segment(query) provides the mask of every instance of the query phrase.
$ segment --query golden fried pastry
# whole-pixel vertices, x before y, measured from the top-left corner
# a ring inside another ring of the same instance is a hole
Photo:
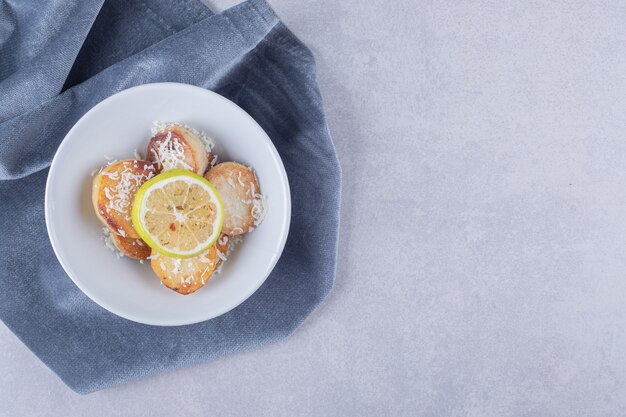
[[[222,231],[226,234],[233,236],[249,232],[261,221],[264,209],[264,203],[256,176],[251,169],[241,164],[233,162],[224,162],[216,165],[209,170],[205,176],[217,189],[223,203],[225,216]]]
[[[148,259],[151,254],[151,249],[142,239],[138,238],[127,238],[115,233],[110,233],[111,240],[114,245],[121,253],[130,258],[139,260],[144,259]]]
[[[181,294],[187,295],[196,291],[200,288],[208,281],[215,270],[222,261],[226,259],[226,255],[229,245],[229,236],[222,234],[214,245],[206,252],[200,255],[190,258],[174,258],[153,251],[151,258],[151,266],[153,270],[165,286]]]
[[[208,149],[199,133],[192,129],[180,124],[170,124],[159,131],[152,137],[148,145],[146,157],[148,160],[155,163],[159,172],[174,169],[186,169],[200,175],[204,174],[209,165]]]
[[[141,185],[156,174],[155,166],[151,162],[132,159],[113,162],[101,170],[93,179],[92,200],[97,217],[114,233],[124,238],[135,239],[140,238],[132,226],[131,214],[133,202],[136,192]]]

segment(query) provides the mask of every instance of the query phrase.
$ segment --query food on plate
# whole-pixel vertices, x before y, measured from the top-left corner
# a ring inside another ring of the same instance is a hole
[[[138,234],[132,226],[131,212],[135,194],[141,185],[156,174],[155,166],[151,162],[131,159],[114,162],[103,168],[93,179],[92,200],[97,217],[115,234],[128,238],[139,238]]]
[[[216,242],[206,251],[199,255],[189,258],[176,258],[161,254],[155,251],[151,257],[151,267],[157,276],[165,286],[181,294],[191,294],[203,286],[210,278],[222,261],[226,259],[226,255],[228,251],[230,238],[226,235],[222,234]]]
[[[175,169],[160,174],[143,184],[136,194],[132,212],[132,221],[135,229],[144,241],[155,250],[165,255],[181,258],[192,257],[207,250],[217,239],[221,231],[224,217],[224,209],[219,196],[213,185],[204,178],[189,171]]]
[[[182,294],[191,294],[203,286],[221,267],[238,236],[252,231],[262,222],[266,207],[258,179],[251,168],[236,162],[224,162],[216,164],[218,157],[213,151],[213,141],[203,133],[181,123],[157,123],[148,145],[146,160],[128,159],[112,162],[101,169],[93,179],[92,200],[96,215],[104,225],[105,244],[114,252],[139,261],[150,259],[151,268],[164,286]]]
[[[254,229],[260,222],[264,213],[264,207],[265,203],[260,191],[259,183],[253,171],[244,165],[234,162],[224,162],[216,165],[209,170],[204,177],[215,186],[223,202],[225,214],[223,232],[232,236],[244,234]]]
[[[147,159],[155,164],[159,172],[175,169],[183,169],[191,171],[201,175],[208,169],[210,161],[209,156],[212,145],[209,139],[194,129],[180,124],[164,124],[155,128],[155,134],[150,140],[147,149]]]
[[[140,260],[148,259],[151,254],[151,249],[141,238],[127,238],[115,233],[111,233],[110,236],[114,247],[124,255],[130,258]]]

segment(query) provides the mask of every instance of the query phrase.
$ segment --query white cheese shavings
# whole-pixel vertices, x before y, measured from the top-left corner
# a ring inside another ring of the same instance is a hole
[[[219,263],[213,274],[218,276],[221,272],[225,262],[235,249],[236,247],[242,240],[241,236],[236,236],[234,237],[229,237],[228,239],[230,243],[228,248],[225,254],[217,250],[218,257],[223,261]]]
[[[152,169],[146,173],[135,173],[131,168],[126,167],[122,173],[116,172],[114,174],[102,173],[117,181],[113,187],[108,187],[104,189],[105,194],[108,200],[109,200],[106,207],[107,211],[114,210],[124,214],[130,211],[132,204],[131,197],[140,186],[147,180],[153,177],[155,173]],[[123,236],[126,236],[121,232],[119,233]]]
[[[210,263],[208,264],[213,265],[213,261],[210,259],[206,257],[206,254],[202,254],[198,259],[201,263]]]
[[[107,172],[103,172],[102,175],[106,176],[113,180],[115,180],[119,179],[119,173],[117,172],[111,173]]]
[[[117,259],[124,257],[124,254],[117,249],[113,240],[113,236],[111,235],[110,231],[107,227],[103,227],[102,232],[103,236],[101,236],[101,240],[103,240],[105,245],[111,252],[115,253]]]
[[[174,265],[173,272],[173,273],[177,274],[180,270],[181,266],[181,259],[179,258],[173,258],[172,260]]]
[[[197,136],[204,142],[206,149],[210,152],[214,146],[214,142],[212,138],[202,131],[200,131],[190,126],[181,123],[173,122],[154,121],[153,126],[151,131],[153,136],[159,133],[164,132],[173,127],[177,126],[181,128],[186,129],[193,134]]]
[[[260,195],[260,197],[254,199],[252,202],[253,205],[251,213],[254,219],[254,225],[257,226],[262,222],[265,216],[267,211],[267,207],[266,200],[264,196]]]
[[[254,219],[254,225],[257,226],[262,222],[266,214],[267,209],[266,198],[261,194],[256,192],[254,183],[250,181],[250,191],[253,198],[252,203],[253,207],[252,208],[251,213]]]
[[[226,261],[227,259],[226,255],[223,253],[218,249],[216,249],[217,256],[222,260],[222,262]]]
[[[200,275],[202,285],[205,285],[206,281],[205,282],[204,276],[209,267],[208,267],[202,272],[201,277]]]
[[[162,121],[153,121],[153,125],[151,129],[151,132],[153,136],[157,134],[166,130],[170,124]]]
[[[180,168],[181,169],[192,170],[192,167],[187,163],[185,161],[186,156],[184,147],[176,137],[172,137],[171,132],[168,132],[164,138],[157,141],[156,144],[156,151],[154,148],[150,148],[150,150],[154,159],[157,163],[158,167],[164,171]]]

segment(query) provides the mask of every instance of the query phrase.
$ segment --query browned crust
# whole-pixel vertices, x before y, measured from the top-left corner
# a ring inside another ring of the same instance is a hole
[[[158,156],[158,150],[160,145],[166,138],[169,132],[171,134],[170,139],[173,143],[179,143],[184,151],[184,161],[189,167],[182,167],[180,168],[188,169],[202,176],[207,168],[210,161],[209,156],[204,144],[196,144],[196,147],[192,142],[188,132],[184,127],[174,125],[169,127],[165,130],[157,133],[150,140],[148,144],[146,155],[147,160],[154,163],[158,171],[161,172],[163,168],[160,164]]]
[[[126,256],[133,259],[141,260],[148,259],[151,254],[151,248],[141,239],[130,238],[126,238],[114,233],[111,233],[112,239],[114,244],[116,248]]]
[[[214,185],[220,195],[224,206],[225,214],[222,232],[232,236],[248,233],[255,225],[255,219],[252,213],[254,195],[253,194],[253,188],[255,193],[261,193],[259,184],[253,171],[249,168],[241,164],[234,162],[224,162],[216,165],[209,170],[205,176],[206,179]]]
[[[140,238],[132,225],[131,213],[134,196],[141,184],[156,173],[154,165],[147,161],[130,159],[115,162],[103,168],[101,172],[95,176],[93,181],[92,198],[95,212],[100,221],[115,233],[127,238]],[[145,177],[140,183],[134,184],[129,195],[130,204],[121,212],[108,207],[110,200],[105,190],[114,188],[119,183],[119,179],[125,170],[129,170],[133,173]]]
[[[221,259],[218,254],[218,249],[222,254],[226,254],[229,244],[229,238],[225,235],[221,235],[217,242],[206,252],[198,256],[190,258],[180,259],[169,257],[153,251],[151,261],[151,267],[164,286],[177,292],[183,295],[188,295],[198,290],[208,282],[217,267],[219,266]]]

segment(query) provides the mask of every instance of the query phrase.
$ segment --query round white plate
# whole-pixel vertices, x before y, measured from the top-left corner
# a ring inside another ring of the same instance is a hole
[[[69,132],[61,144],[52,162],[47,182],[45,201],[45,215],[49,236],[56,255],[67,274],[84,293],[98,304],[116,315],[145,324],[167,326],[191,324],[207,320],[225,313],[239,305],[258,289],[270,273],[281,255],[288,234],[291,208],[289,185],[283,164],[272,142],[260,126],[240,107],[218,94],[198,87],[174,83],[158,83],[134,87],[116,94],[98,104],[83,116]],[[91,200],[92,173],[107,163],[106,157],[116,159],[131,159],[136,149],[144,156],[153,121],[181,122],[204,132],[214,139],[219,161],[237,161],[255,168],[268,207],[265,219],[255,231],[246,235],[224,264],[221,274],[213,276],[209,282],[195,293],[184,296],[166,288],[153,273],[147,260],[143,264],[125,257],[119,258],[106,248],[102,239],[102,226],[95,216]]]

